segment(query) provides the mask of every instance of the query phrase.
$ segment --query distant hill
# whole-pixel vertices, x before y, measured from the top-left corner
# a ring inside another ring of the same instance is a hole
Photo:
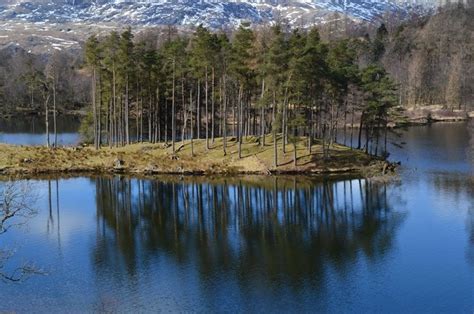
[[[384,14],[395,13],[402,17],[407,16],[415,12],[423,12],[433,8],[435,2],[430,0],[408,1],[378,0],[229,0],[162,0],[140,1],[112,1],[106,0],[90,1],[78,0],[56,1],[20,1],[2,0],[0,8],[0,20],[7,21],[20,21],[52,23],[68,23],[73,22],[96,23],[118,23],[122,24],[155,26],[160,25],[171,25],[196,26],[200,24],[215,29],[234,27],[245,21],[260,23],[284,19],[292,25],[307,26],[324,23],[332,20],[335,12],[344,14],[351,20],[372,20],[381,18]]]

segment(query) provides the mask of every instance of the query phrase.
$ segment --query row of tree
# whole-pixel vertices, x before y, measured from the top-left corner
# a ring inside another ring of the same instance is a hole
[[[170,143],[175,154],[188,139],[193,149],[193,139],[206,139],[206,148],[211,149],[216,137],[223,137],[223,154],[227,154],[227,144],[231,136],[238,144],[238,153],[240,158],[242,144],[247,136],[259,136],[261,146],[266,145],[268,133],[272,133],[276,166],[278,140],[282,143],[284,152],[288,144],[306,138],[309,151],[316,138],[322,140],[325,157],[329,157],[329,146],[339,138],[356,137],[358,148],[365,147],[366,151],[379,155],[384,149],[380,149],[391,109],[396,103],[395,86],[383,68],[376,64],[359,67],[357,48],[361,45],[359,39],[333,41],[328,43],[322,41],[317,29],[306,31],[285,28],[280,25],[254,30],[244,23],[233,34],[213,33],[200,25],[192,35],[178,34],[171,30],[160,38],[144,35],[136,40],[130,28],[121,33],[114,31],[104,37],[90,36],[85,45],[85,60],[90,71],[92,108],[88,121],[90,126],[90,137],[97,149],[102,145],[123,145],[142,141]],[[359,126],[358,135],[347,132],[346,126]],[[184,142],[178,147],[179,140]]]

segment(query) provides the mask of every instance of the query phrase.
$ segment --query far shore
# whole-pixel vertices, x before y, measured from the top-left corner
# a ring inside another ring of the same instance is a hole
[[[330,148],[330,158],[325,160],[322,151],[322,143],[318,141],[313,145],[311,155],[308,150],[306,143],[302,138],[297,145],[297,167],[293,163],[294,149],[291,143],[286,146],[286,153],[283,153],[282,140],[278,140],[278,167],[274,167],[273,162],[274,149],[271,135],[267,135],[265,147],[261,146],[257,137],[247,137],[242,146],[242,158],[238,159],[237,144],[234,137],[228,139],[227,156],[223,152],[223,139],[219,138],[206,149],[206,139],[194,140],[194,155],[192,154],[190,141],[176,143],[176,151],[174,155],[169,144],[151,144],[147,143],[133,144],[122,147],[106,147],[96,150],[91,146],[77,147],[49,148],[42,146],[20,146],[0,144],[0,175],[10,175],[33,176],[37,175],[106,174],[155,175],[165,174],[186,175],[248,175],[252,174],[263,175],[285,174],[306,175],[354,175],[362,177],[373,177],[393,173],[396,166],[377,157],[371,156],[360,150],[351,149],[343,145],[335,144]]]
[[[447,109],[440,105],[434,105],[432,106],[425,106],[406,108],[404,111],[404,118],[406,121],[397,124],[397,126],[408,125],[424,125],[432,123],[441,122],[459,122],[466,121],[470,119],[474,118],[474,111],[470,111],[453,109]]]
[[[389,122],[388,126],[391,128],[397,128],[409,126],[420,126],[440,122],[458,122],[467,121],[474,118],[474,111],[468,111],[460,109],[449,109],[439,105],[421,106],[401,108],[401,113],[394,120]],[[35,109],[18,108],[15,111],[6,113],[0,113],[0,118],[6,119],[30,116],[40,116],[45,115],[43,111]],[[83,109],[76,110],[58,110],[58,116],[75,117],[80,119],[86,116],[87,112]],[[358,116],[350,123],[345,126],[349,128],[359,128],[360,117]]]

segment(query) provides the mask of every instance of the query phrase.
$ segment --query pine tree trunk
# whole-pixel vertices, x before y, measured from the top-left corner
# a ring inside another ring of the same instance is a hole
[[[222,88],[223,83],[223,79],[221,77],[219,80],[219,111],[220,115],[219,132],[219,136],[223,137],[223,125],[222,121],[223,115],[223,86]]]
[[[160,91],[159,87],[157,87],[155,93],[155,102],[154,106],[153,123],[153,127],[154,129],[153,134],[154,132],[153,138],[153,142],[156,143],[158,142],[158,129],[159,125],[158,118],[158,111],[160,103]]]
[[[261,127],[261,146],[264,147],[265,145],[265,106],[263,102],[263,100],[265,93],[265,79],[262,79],[262,85],[261,98],[262,102],[261,107],[261,119],[260,123]]]
[[[158,103],[157,108],[156,118],[157,124],[157,141],[160,142],[162,141],[162,110],[161,103]],[[159,96],[158,98],[158,102],[160,100]]]
[[[139,84],[137,79],[136,86],[136,95],[135,108],[136,112],[135,115],[136,133],[136,142],[140,142],[140,115],[139,90]]]
[[[226,79],[226,74],[224,74],[223,77],[223,114],[222,119],[223,139],[223,148],[224,156],[228,155],[227,154],[227,98]]]
[[[358,144],[357,149],[361,149],[361,144],[362,146],[361,140],[362,142],[362,137],[363,121],[364,115],[362,114],[360,118],[359,132],[358,137]]]
[[[312,107],[310,110],[310,126],[308,132],[308,151],[311,156],[312,153],[312,142],[314,130],[314,111]]]
[[[97,122],[98,126],[97,133],[97,148],[100,148],[102,143],[102,126],[101,119],[102,99],[102,82],[101,77],[99,71],[98,86],[98,105],[97,112],[98,110],[97,117]]]
[[[58,138],[57,133],[57,117],[56,98],[56,82],[54,78],[53,83],[53,123],[54,141],[54,147],[57,147]],[[95,79],[94,80],[95,82]]]
[[[95,149],[98,149],[98,139],[97,132],[98,128],[97,121],[97,114],[96,93],[96,88],[97,84],[96,79],[96,69],[94,66],[93,70],[92,87],[92,95],[93,117],[93,121],[94,133],[93,131],[94,139],[94,145]],[[56,111],[55,100],[55,96],[53,96],[53,101],[54,111]],[[54,127],[56,130],[56,121],[54,121],[55,126]],[[54,115],[54,120],[56,120],[55,117]],[[57,143],[54,144],[57,145]]]
[[[333,131],[333,139],[332,143],[337,143],[338,131],[338,127],[337,129],[339,118],[340,110],[338,105],[336,108],[336,116],[332,125]]]
[[[140,96],[140,141],[142,144],[143,140],[144,127],[143,120],[143,115],[144,117],[143,108],[143,96]]]
[[[272,107],[273,105],[272,112],[272,123],[271,128],[272,126],[274,153],[274,167],[277,168],[278,166],[278,151],[277,144],[278,146],[277,137],[276,124],[275,126],[276,120],[276,92],[274,89],[273,96],[273,102]]]
[[[122,114],[121,116],[122,110],[122,104],[123,98],[122,100],[122,95],[119,95],[119,91],[117,89],[117,94],[116,111],[117,115],[116,116],[116,145],[119,146],[121,145],[121,124]]]
[[[293,162],[295,169],[297,166],[297,140],[296,135],[293,141],[294,151],[294,164]]]
[[[376,142],[375,151],[374,155],[377,156],[378,154],[380,138],[380,130],[381,126],[380,125],[380,121],[377,126],[377,128],[376,133],[377,131],[376,138]]]
[[[152,93],[149,89],[148,91],[149,100],[148,105],[148,142],[151,143],[152,143],[152,108],[153,104]]]
[[[155,125],[156,123],[155,130],[155,139],[158,144],[160,141],[160,103],[161,105],[160,98],[160,89],[158,86],[157,89],[156,105],[155,112]]]
[[[278,149],[277,134],[276,129],[274,126],[272,127],[274,150],[274,163],[273,163],[275,168],[279,167],[278,166]]]
[[[194,155],[194,136],[193,115],[194,108],[193,105],[193,98],[192,87],[190,90],[190,108],[191,114],[190,118],[191,136],[191,153],[193,157]]]
[[[175,79],[176,73],[175,75],[176,69],[175,60],[173,60],[173,74],[172,93],[172,151],[174,155],[175,153],[176,130],[176,126],[175,101]]]
[[[353,144],[354,128],[354,116],[355,112],[354,108],[352,108],[351,120],[351,124],[350,141],[350,145],[352,151],[353,148]]]
[[[164,137],[165,144],[168,144],[168,122],[169,118],[168,111],[168,99],[165,99],[165,111],[164,115],[165,119],[164,132]]]
[[[236,137],[237,137],[237,125],[238,123],[236,115],[236,106],[239,104],[235,104],[237,103],[231,99],[232,103],[232,120],[233,136]],[[231,96],[236,96],[232,94]]]
[[[243,120],[243,102],[242,98],[243,91],[243,87],[241,86],[239,90],[239,95],[238,99],[239,105],[239,109],[238,128],[238,157],[239,159],[242,158],[242,153],[241,155],[242,148],[242,144],[243,136],[242,132]]]
[[[111,99],[107,101],[106,114],[106,125],[105,125],[107,133],[107,139],[109,147],[113,146],[112,145],[112,126],[111,121],[112,117],[111,113],[112,107],[112,101]]]
[[[215,70],[213,66],[212,69],[212,77],[211,104],[211,140],[212,144],[214,144],[215,138]]]
[[[199,79],[198,81],[197,100],[196,124],[197,128],[197,138],[199,141],[200,137],[200,124],[201,116],[200,107],[201,89],[201,84]]]
[[[248,139],[248,137],[251,131],[251,121],[252,121],[251,117],[251,113],[252,109],[250,106],[251,100],[251,96],[249,95],[247,95],[244,108],[244,112],[246,112],[246,119],[247,123],[245,124],[246,126],[245,135],[246,133],[246,139]]]
[[[206,65],[206,69],[205,80],[206,80],[205,85],[205,112],[206,134],[205,139],[206,137],[206,149],[209,150],[209,124],[208,105],[208,69]]]
[[[369,153],[369,139],[370,135],[369,131],[369,127],[366,122],[365,133],[366,133],[365,146],[365,152],[368,153]]]
[[[50,99],[49,92],[48,94],[45,101],[45,115],[46,133],[46,142],[47,148],[50,148],[50,141],[49,124],[49,97]]]
[[[181,80],[181,89],[182,99],[183,117],[182,133],[181,138],[183,148],[185,144],[185,138],[186,138],[185,134],[187,125],[187,108],[185,100],[184,80],[184,78],[183,77]]]
[[[343,131],[344,145],[347,145],[347,113],[347,100],[345,100],[344,103],[344,122]]]
[[[112,123],[112,141],[117,147],[117,142],[116,115],[116,82],[115,67],[112,72],[112,82],[113,86],[112,87],[113,91],[112,108],[112,115],[111,119]]]
[[[287,122],[288,116],[287,118],[288,112],[287,114],[288,98],[288,88],[285,89],[285,94],[283,102],[283,110],[282,121],[282,125],[283,139],[282,137],[283,143],[283,153],[287,154],[286,153],[286,145],[288,141],[288,131]]]
[[[125,103],[124,106],[125,104],[125,136],[126,144],[129,145],[130,143],[130,139],[129,116],[129,81],[128,76],[127,74],[126,83]]]
[[[265,147],[265,142],[266,138],[265,133],[265,109],[262,105],[261,112],[261,146],[264,147]]]

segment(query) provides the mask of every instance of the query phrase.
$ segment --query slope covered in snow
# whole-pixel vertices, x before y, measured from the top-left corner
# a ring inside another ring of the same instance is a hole
[[[387,12],[398,13],[403,16],[414,10],[424,10],[427,6],[409,4],[405,2],[400,2],[385,0],[249,0],[162,0],[140,1],[93,1],[67,0],[70,2],[45,2],[41,1],[6,3],[0,6],[0,20],[15,20],[33,22],[47,22],[51,23],[82,22],[96,23],[101,22],[110,22],[133,25],[181,25],[188,26],[202,24],[211,28],[234,27],[244,21],[255,23],[262,23],[279,19],[286,19],[290,24],[307,25],[312,25],[324,22],[331,18],[334,12],[345,13],[350,19],[361,20],[371,20],[376,19]]]

